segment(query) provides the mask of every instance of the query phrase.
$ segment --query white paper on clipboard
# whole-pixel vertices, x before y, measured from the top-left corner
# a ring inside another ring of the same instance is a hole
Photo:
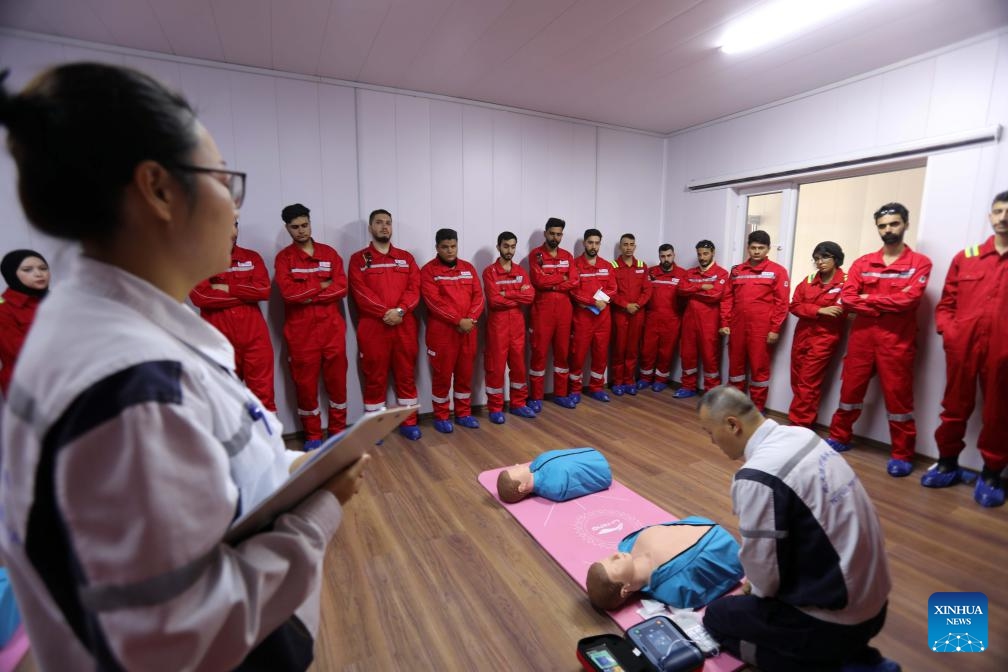
[[[271,524],[280,515],[295,507],[335,475],[355,462],[366,452],[391,432],[407,417],[419,409],[415,406],[394,408],[367,414],[342,433],[328,439],[274,492],[232,524],[223,539],[226,543],[235,544]]]

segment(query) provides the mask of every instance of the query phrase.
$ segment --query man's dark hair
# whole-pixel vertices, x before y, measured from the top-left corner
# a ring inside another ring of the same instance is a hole
[[[290,224],[295,219],[302,216],[309,217],[310,220],[310,210],[300,203],[296,203],[284,207],[281,213],[281,217],[285,224]]]
[[[368,221],[370,226],[376,216],[380,214],[383,214],[391,218],[392,216],[390,212],[384,209],[374,209],[369,215]]]
[[[674,253],[674,246],[668,243],[665,243],[660,245],[658,249],[659,253],[666,251],[671,251]]]
[[[904,223],[909,223],[909,211],[905,206],[897,202],[891,202],[880,207],[873,215],[875,221],[886,215],[895,214],[899,215],[902,219]]]
[[[1003,191],[995,196],[991,203],[992,207],[996,202],[1003,202],[1008,203],[1008,191]]]
[[[621,235],[620,239],[621,243],[623,239],[629,239],[635,242],[636,240],[634,234],[630,233],[625,233]]]
[[[498,235],[497,240],[497,247],[499,247],[504,241],[509,240],[515,240],[517,243],[517,235],[510,231],[504,231]]]
[[[598,229],[594,228],[590,228],[585,230],[583,237],[583,240],[587,240],[589,237],[596,236],[602,239],[602,233]]]
[[[770,235],[765,231],[761,230],[757,230],[749,233],[747,240],[747,244],[761,244],[769,247],[771,243]]]
[[[435,241],[437,245],[446,240],[458,240],[458,235],[455,230],[448,228],[440,228],[435,235]]]
[[[566,224],[565,220],[555,217],[551,217],[547,220],[544,231],[553,228],[559,228],[563,230]]]
[[[812,253],[813,259],[817,256],[827,256],[833,258],[837,266],[842,266],[844,259],[844,254],[840,245],[832,241],[824,241],[816,245]]]
[[[698,242],[695,247],[697,249],[710,249],[711,251],[715,251],[715,246],[713,242],[707,239],[703,239]]]

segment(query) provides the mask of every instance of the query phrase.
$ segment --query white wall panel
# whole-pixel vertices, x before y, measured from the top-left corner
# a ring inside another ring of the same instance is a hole
[[[657,246],[663,242],[660,237],[661,198],[664,143],[662,139],[606,129],[598,129],[598,151],[597,224],[604,237],[602,255],[611,259],[616,256],[615,248],[622,234],[627,232],[635,234],[637,245],[636,256],[650,265],[657,264]]]
[[[398,211],[396,162],[398,162],[395,127],[395,95],[391,94],[357,89],[358,170],[361,199],[361,212],[365,214],[375,209],[382,208],[389,210],[395,218]],[[394,242],[399,235],[394,229]]]
[[[991,98],[990,88],[997,62],[998,40],[986,40],[942,55],[935,59],[935,70],[926,130],[927,135],[938,135],[984,127]]]
[[[881,75],[882,89],[877,99],[861,101],[877,111],[877,125],[875,144],[881,146],[903,142],[924,137],[927,125],[928,110],[932,101],[931,94],[934,78],[935,63],[933,59],[919,62],[891,71]]]

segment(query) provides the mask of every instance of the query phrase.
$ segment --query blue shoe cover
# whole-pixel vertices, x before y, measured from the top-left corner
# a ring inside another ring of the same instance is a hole
[[[936,465],[923,473],[921,479],[921,486],[931,488],[944,488],[952,486],[961,482],[962,478],[961,469],[957,468],[948,471],[940,472],[937,465]]]
[[[304,451],[307,452],[315,450],[319,448],[322,444],[322,439],[306,440],[304,446]]]
[[[554,397],[553,400],[556,404],[569,409],[574,409],[576,406],[575,402],[566,396],[561,396],[559,397]]]
[[[642,390],[650,386],[650,382],[643,380],[638,380],[636,383],[636,389],[638,390]]]
[[[664,391],[668,387],[666,383],[656,382],[650,386],[653,391],[657,393]]]
[[[433,423],[435,430],[441,433],[447,434],[452,433],[454,428],[452,422],[449,420],[435,420]]]
[[[981,506],[987,508],[992,508],[1004,505],[1005,501],[1005,493],[1003,483],[1001,487],[996,487],[987,483],[981,478],[977,479],[974,494],[974,500]]]
[[[455,424],[467,428],[472,429],[476,429],[480,427],[480,423],[476,418],[471,415],[459,417],[457,415],[455,419]]]
[[[626,385],[622,386],[625,393],[631,396],[636,396],[638,389],[635,384]]]
[[[613,385],[611,389],[612,393],[616,396],[623,396],[625,393],[625,388],[621,385]]]
[[[536,415],[535,411],[527,405],[523,406],[513,407],[510,410],[511,413],[517,416],[530,419],[534,419]]]
[[[567,396],[575,403],[575,405],[579,404],[582,398],[582,397],[580,393],[573,393]]]
[[[490,422],[494,424],[504,424],[505,420],[504,412],[489,412],[489,418]]]
[[[904,477],[910,474],[913,469],[913,464],[909,461],[893,458],[891,458],[887,464],[887,472],[890,476],[897,477]]]
[[[594,399],[601,402],[610,402],[611,400],[608,394],[603,390],[597,390],[599,391],[589,392],[589,396]]]
[[[536,414],[541,413],[542,409],[542,400],[527,400],[527,406]]]
[[[673,393],[673,397],[678,399],[689,398],[697,396],[697,392],[695,390],[681,387]]]
[[[832,438],[828,438],[824,440],[835,452],[845,452],[850,450],[850,444],[844,443]]]
[[[422,433],[419,427],[415,425],[408,426],[404,425],[399,427],[399,433],[408,440],[415,441],[421,439]]]

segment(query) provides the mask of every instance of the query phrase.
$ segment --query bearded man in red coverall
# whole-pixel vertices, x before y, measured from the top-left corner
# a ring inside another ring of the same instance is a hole
[[[569,291],[577,285],[578,280],[572,254],[559,247],[566,221],[553,217],[547,220],[544,232],[545,241],[543,245],[532,250],[529,260],[530,275],[536,294],[531,311],[531,354],[529,370],[530,386],[528,405],[536,413],[541,412],[545,383],[546,358],[551,345],[553,350],[553,362],[554,402],[563,407],[573,409],[577,404],[567,396],[569,370],[568,362],[572,320],[572,308]]]
[[[322,432],[318,396],[318,382],[320,371],[329,400],[328,429],[330,437],[346,428],[346,369],[345,322],[341,311],[342,299],[347,295],[347,281],[342,260],[334,248],[314,241],[311,234],[310,210],[299,202],[284,208],[281,215],[293,243],[276,254],[275,277],[285,304],[284,337],[288,347],[290,366],[306,440],[305,451],[321,446]]]
[[[721,325],[720,334],[729,336],[729,383],[744,392],[748,367],[751,373],[749,396],[761,412],[765,410],[771,370],[771,349],[779,341],[780,330],[788,315],[789,281],[787,270],[782,266],[768,259],[771,238],[766,232],[758,230],[750,233],[747,240],[749,260],[730,269],[727,291],[721,304]]]
[[[617,291],[615,276],[611,263],[597,255],[601,246],[602,235],[599,230],[593,228],[585,231],[583,238],[584,253],[574,261],[579,280],[578,285],[571,290],[571,296],[574,306],[572,341],[570,360],[569,396],[576,404],[580,401],[583,382],[584,361],[590,350],[591,356],[590,380],[587,394],[598,401],[609,402],[610,398],[604,389],[606,369],[612,324],[608,307],[610,299]]]
[[[618,396],[625,394],[636,395],[638,389],[645,387],[646,383],[639,385],[636,379],[639,353],[646,315],[646,306],[650,299],[652,290],[647,265],[634,256],[636,246],[635,235],[626,232],[620,239],[621,256],[611,262],[616,278],[617,292],[613,299],[613,325],[615,333],[613,352],[612,392]]]
[[[814,248],[812,258],[818,270],[801,281],[796,287],[790,305],[790,312],[799,318],[794,331],[791,354],[791,384],[793,396],[788,415],[789,421],[794,425],[811,428],[817,419],[826,370],[840,342],[845,321],[845,312],[840,302],[840,294],[846,275],[841,267],[844,260],[842,248],[835,242],[823,241]]]
[[[426,332],[426,346],[432,374],[432,398],[435,430],[442,433],[452,433],[453,425],[449,418],[449,392],[453,391],[455,423],[466,428],[474,429],[479,427],[479,421],[472,416],[471,407],[472,376],[477,350],[477,324],[484,307],[484,299],[477,271],[471,263],[458,258],[458,236],[455,230],[444,228],[438,230],[435,235],[437,256],[421,268],[421,295],[428,310],[428,320]]]
[[[838,453],[849,449],[853,425],[861,413],[865,392],[874,373],[878,372],[888,416],[892,447],[886,473],[894,477],[905,477],[914,469],[911,460],[915,451],[916,428],[913,416],[913,368],[916,352],[917,323],[916,312],[927,285],[932,265],[929,258],[913,250],[902,241],[910,222],[908,211],[901,203],[888,203],[874,213],[875,224],[884,244],[879,251],[862,256],[852,264],[841,292],[841,299],[845,309],[855,314],[843,367],[839,407],[832,420],[827,441]]]
[[[505,230],[497,238],[498,259],[484,270],[482,276],[489,309],[489,314],[485,340],[484,360],[487,403],[490,422],[502,425],[505,421],[503,410],[505,366],[509,370],[510,390],[510,413],[533,420],[536,413],[526,405],[528,390],[525,360],[525,317],[521,307],[532,303],[535,293],[529,277],[521,266],[513,261],[517,245],[517,235]]]
[[[696,246],[698,266],[689,269],[685,281],[679,291],[687,301],[684,313],[680,349],[682,372],[681,386],[674,394],[675,399],[697,396],[698,367],[702,361],[705,389],[711,389],[720,384],[720,336],[718,331],[720,319],[720,304],[726,290],[728,272],[714,262],[715,246],[710,240],[700,240]]]
[[[378,411],[385,407],[389,372],[393,373],[397,403],[401,406],[414,406],[419,404],[415,380],[416,361],[419,348],[417,323],[413,313],[420,299],[420,272],[412,254],[391,245],[392,217],[388,210],[378,209],[369,214],[369,231],[373,241],[368,246],[352,255],[349,264],[349,287],[359,313],[357,333],[361,374],[364,379],[364,412]],[[415,412],[400,425],[399,433],[411,441],[422,437]]]
[[[994,233],[984,243],[972,246],[956,254],[952,261],[936,311],[936,330],[943,336],[947,363],[947,381],[940,424],[934,435],[940,455],[938,464],[922,476],[922,486],[935,488],[948,487],[964,479],[957,458],[966,445],[963,440],[967,422],[975,406],[978,379],[983,393],[982,426],[977,443],[983,462],[983,469],[974,491],[974,501],[985,507],[1002,506],[1006,499],[1001,473],[1008,465],[1008,377],[1008,333],[1006,313],[1008,309],[1008,190],[995,196],[989,217]]]
[[[198,284],[190,293],[189,298],[200,311],[201,316],[220,331],[234,347],[236,373],[269,411],[276,412],[274,385],[274,353],[268,329],[258,303],[269,299],[271,285],[269,275],[261,256],[253,250],[237,246],[239,221],[235,221],[232,236],[231,267],[225,272],[214,276]]]
[[[673,353],[680,337],[682,318],[679,291],[686,277],[686,270],[675,264],[675,252],[672,244],[664,243],[658,249],[660,265],[649,268],[649,273],[652,289],[652,295],[648,305],[643,338],[641,360],[641,381],[655,392],[660,392],[666,389],[671,374]]]

